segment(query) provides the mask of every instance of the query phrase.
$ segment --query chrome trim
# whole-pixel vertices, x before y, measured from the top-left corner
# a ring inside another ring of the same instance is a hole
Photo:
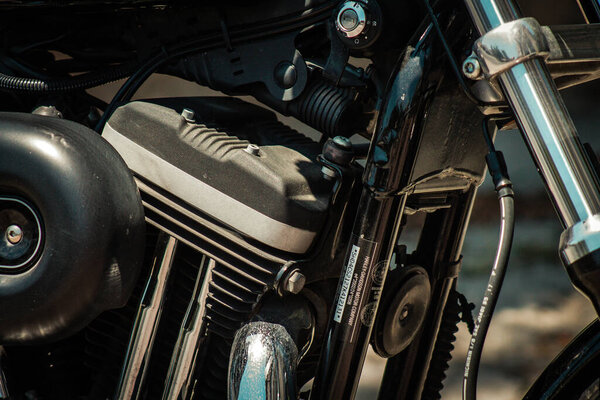
[[[340,10],[337,16],[336,21],[336,25],[337,29],[341,31],[345,36],[349,38],[353,38],[360,35],[365,30],[367,17],[364,7],[361,3],[355,1],[351,2],[346,2]],[[353,10],[356,14],[357,20],[357,24],[350,29],[345,28],[342,23],[341,20],[344,12],[349,10]]]
[[[170,273],[178,242],[174,237],[161,233],[159,237],[152,268],[140,305],[130,340],[115,399],[122,400],[138,399],[140,396],[157,331],[157,326],[161,316],[164,302],[168,278]]]
[[[586,254],[600,248],[600,241],[594,240],[595,233],[573,227],[583,221],[595,221],[595,216],[600,214],[600,186],[594,170],[580,142],[577,132],[544,61],[539,58],[534,58],[514,66],[497,77],[514,112],[528,147],[535,160],[567,232],[564,236],[564,245],[561,249],[563,260],[569,264]],[[482,35],[503,24],[519,18],[517,10],[510,0],[464,0],[477,28]],[[572,236],[571,229],[584,234],[588,239],[577,239],[577,243],[587,243],[584,247],[569,241]],[[578,249],[570,249],[574,245]]]
[[[209,284],[211,280],[212,272],[216,264],[214,260],[203,256],[191,301],[188,306],[171,359],[162,399],[169,400],[187,399],[191,392],[193,381],[192,381],[197,355],[204,337],[206,324],[204,320],[206,301],[209,291]]]
[[[264,322],[251,322],[238,330],[235,336],[230,357],[228,380],[228,400],[266,400],[297,399],[296,386],[296,371],[298,356],[297,346],[283,326]]]
[[[283,223],[263,214],[190,175],[159,157],[153,153],[114,130],[108,122],[104,129],[102,135],[121,155],[130,169],[139,175],[205,213],[230,226],[234,229],[248,236],[265,244],[283,251],[301,254],[308,250],[316,236],[316,232],[305,230]]]
[[[550,53],[550,49],[540,24],[533,18],[524,18],[505,23],[487,32],[476,41],[473,47],[473,53],[465,62],[469,61],[473,56],[478,60],[483,76],[488,79],[508,70],[518,64],[534,58],[547,58]]]
[[[5,269],[17,269],[22,267],[26,265],[37,256],[43,242],[43,236],[44,234],[42,230],[41,223],[39,217],[35,211],[25,202],[21,200],[15,198],[0,196],[0,201],[12,201],[18,203],[22,205],[29,210],[34,217],[37,230],[39,234],[38,240],[35,248],[31,256],[26,260],[20,264],[16,265],[4,265],[0,264],[0,268]]]
[[[600,248],[600,214],[592,216],[585,221],[581,221],[567,229],[561,234],[560,245],[560,250],[561,256],[565,265],[570,265],[595,250]]]

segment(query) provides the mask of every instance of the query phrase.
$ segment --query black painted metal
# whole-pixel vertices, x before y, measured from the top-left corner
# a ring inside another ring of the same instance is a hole
[[[352,238],[348,247],[345,265],[342,272],[334,305],[325,337],[317,372],[310,399],[351,399],[354,395],[368,346],[374,320],[389,261],[388,250],[393,243],[397,232],[393,227],[398,226],[404,204],[404,198],[374,196],[369,189],[365,187],[361,196],[360,211],[355,223]]]
[[[426,381],[431,370],[430,365],[434,353],[436,342],[448,296],[454,284],[460,260],[460,253],[475,196],[476,188],[472,187],[468,192],[451,195],[448,200],[449,208],[440,210],[427,216],[417,249],[411,257],[411,261],[431,268],[430,275],[432,282],[432,297],[427,316],[422,328],[408,348],[397,356],[388,360],[379,395],[379,400],[419,399],[423,395]]]
[[[378,123],[378,128],[368,156],[363,189],[351,240],[349,245],[325,339],[320,361],[310,399],[353,399],[361,371],[391,254],[399,228],[406,197],[394,195],[408,182],[419,142],[420,123],[430,99],[429,95],[436,86],[429,81],[430,62],[432,53],[430,27],[410,46],[392,78]]]

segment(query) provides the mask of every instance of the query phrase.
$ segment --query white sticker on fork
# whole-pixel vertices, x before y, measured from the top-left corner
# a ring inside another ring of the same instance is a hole
[[[360,249],[360,247],[353,245],[346,269],[342,286],[336,308],[334,316],[334,321],[340,323],[342,318],[345,305],[353,276],[356,263]]]

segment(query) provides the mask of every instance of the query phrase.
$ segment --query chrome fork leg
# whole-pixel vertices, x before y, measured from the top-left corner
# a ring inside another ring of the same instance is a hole
[[[228,379],[228,400],[297,400],[296,385],[296,372],[298,353],[296,345],[284,327],[277,324],[262,322],[252,322],[237,330],[231,352]]]
[[[513,110],[529,149],[534,158],[565,228],[561,238],[560,251],[562,259],[575,286],[589,296],[600,313],[600,188],[597,177],[581,144],[573,123],[550,75],[544,60],[539,57],[521,62],[496,76]],[[519,18],[518,12],[511,0],[464,0],[477,28],[482,36],[494,29]],[[502,56],[500,48],[512,45],[519,46],[520,37],[510,36],[510,29],[505,29],[508,34],[491,47],[495,54]]]

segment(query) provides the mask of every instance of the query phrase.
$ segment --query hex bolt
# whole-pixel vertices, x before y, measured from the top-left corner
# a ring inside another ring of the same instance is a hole
[[[288,274],[283,283],[283,287],[285,292],[293,293],[294,294],[298,294],[303,288],[306,282],[306,278],[299,270],[295,270]]]
[[[260,151],[260,147],[258,145],[252,144],[250,144],[243,150],[250,154],[255,156],[259,156]]]
[[[5,232],[7,240],[12,244],[15,245],[17,244],[22,240],[23,236],[23,232],[21,228],[17,225],[10,225]]]
[[[469,56],[464,62],[462,67],[463,73],[467,78],[472,79],[477,79],[481,74],[481,67],[479,61],[473,56]]]
[[[181,115],[187,123],[194,123],[195,121],[195,112],[192,110],[188,108],[184,108],[181,113]]]

